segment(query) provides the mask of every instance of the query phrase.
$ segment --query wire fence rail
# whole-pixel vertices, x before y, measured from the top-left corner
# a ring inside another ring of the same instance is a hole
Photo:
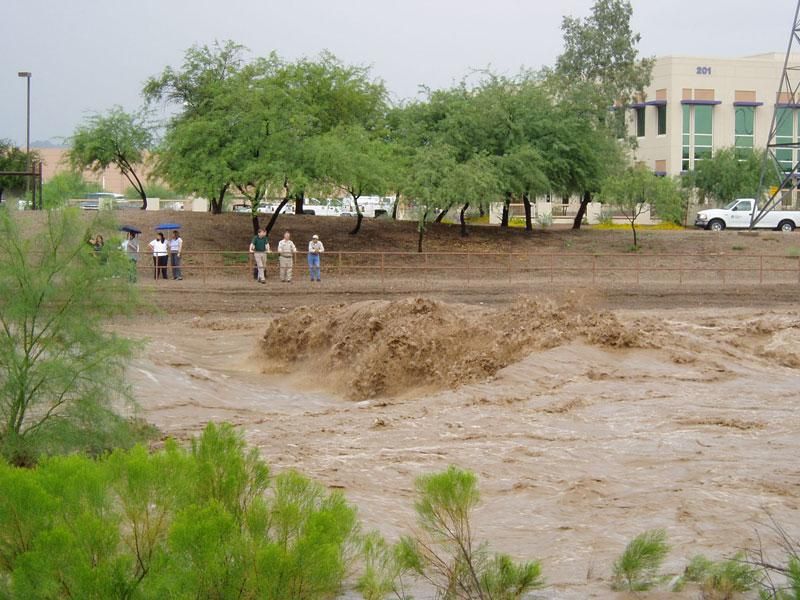
[[[575,253],[433,252],[367,251],[334,251],[324,253],[321,258],[323,279],[370,280],[384,287],[393,281],[406,280],[428,286],[438,281],[474,285],[490,282],[584,283],[612,285],[619,284],[722,285],[751,285],[800,284],[800,257],[792,254],[703,254]],[[228,251],[183,252],[180,267],[183,275],[191,278],[214,279],[252,278],[255,265],[251,253]],[[160,275],[150,254],[141,253],[137,268],[141,277]],[[308,278],[309,270],[305,252],[296,252],[293,268],[295,279]],[[266,266],[268,277],[276,277],[278,270],[278,253],[268,253]]]

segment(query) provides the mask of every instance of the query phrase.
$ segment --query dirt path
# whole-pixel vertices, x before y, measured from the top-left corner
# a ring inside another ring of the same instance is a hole
[[[168,314],[119,326],[124,332],[149,338],[145,354],[134,363],[130,377],[145,416],[168,434],[183,437],[196,433],[208,420],[227,420],[239,425],[275,469],[296,468],[345,493],[358,507],[366,528],[376,527],[393,539],[412,524],[412,487],[415,476],[456,464],[479,474],[483,501],[477,513],[478,534],[500,550],[521,558],[541,558],[550,587],[542,598],[609,598],[608,580],[611,564],[629,539],[647,528],[666,527],[672,547],[666,570],[677,574],[692,555],[702,552],[715,559],[755,542],[754,531],[768,511],[793,531],[800,508],[800,482],[797,395],[800,384],[800,314],[787,307],[789,293],[776,301],[777,309],[708,307],[734,305],[736,294],[718,296],[663,290],[658,293],[558,292],[581,296],[579,306],[595,309],[619,303],[612,315],[638,336],[638,347],[614,348],[576,336],[546,348],[538,348],[486,379],[457,388],[353,402],[322,388],[316,372],[300,362],[278,375],[263,375],[263,367],[281,351],[259,348],[270,319],[299,304],[324,305],[354,297],[295,288],[290,291],[231,293],[207,288],[204,292],[158,295]],[[505,306],[509,295],[451,291],[438,294],[473,304],[473,308],[452,308],[460,314]],[[763,289],[738,296],[738,306],[763,302]],[[668,597],[694,597],[696,592]],[[355,295],[360,301],[373,292]]]

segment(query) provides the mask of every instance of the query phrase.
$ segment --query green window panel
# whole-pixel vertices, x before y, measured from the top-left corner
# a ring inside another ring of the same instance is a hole
[[[637,137],[645,137],[646,133],[646,129],[645,128],[646,124],[645,117],[646,119],[645,109],[644,107],[636,108],[636,119],[637,133]]]
[[[657,106],[658,135],[666,135],[667,131],[667,106]]]
[[[735,136],[753,136],[754,132],[754,107],[736,107],[735,112]]]
[[[778,108],[776,116],[776,135],[779,137],[793,138],[794,134],[794,110],[787,108]]]
[[[687,135],[691,133],[690,128],[691,127],[690,122],[690,117],[691,113],[689,105],[682,105],[683,113],[683,134]]]
[[[695,134],[706,134],[711,135],[713,132],[713,106],[707,105],[698,105],[694,107],[695,111],[694,120],[694,128]]]

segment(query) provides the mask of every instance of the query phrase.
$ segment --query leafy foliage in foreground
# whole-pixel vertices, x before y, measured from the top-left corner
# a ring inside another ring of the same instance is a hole
[[[479,501],[476,478],[473,473],[450,466],[446,471],[421,477],[416,480],[417,499],[415,506],[419,531],[416,535],[403,537],[396,548],[403,567],[431,584],[441,598],[456,599],[514,600],[522,597],[530,591],[544,585],[539,562],[514,563],[511,558],[503,554],[490,555],[486,544],[479,544],[474,540],[470,520],[471,513]]]
[[[27,470],[0,464],[0,593],[0,598],[101,598],[105,599],[216,598],[314,599],[332,597],[338,591],[350,560],[357,529],[355,510],[337,493],[328,494],[322,487],[291,471],[272,478],[255,450],[246,451],[242,438],[228,425],[210,425],[188,450],[169,442],[164,450],[150,455],[142,446],[95,461],[78,455],[46,459],[35,469]]]
[[[114,403],[125,397],[124,368],[132,350],[130,342],[105,330],[103,326],[107,319],[127,313],[138,305],[137,295],[128,280],[129,259],[109,241],[100,251],[94,251],[86,241],[97,232],[113,232],[114,225],[99,219],[91,223],[88,230],[75,209],[49,212],[43,230],[25,231],[17,221],[13,211],[0,208],[0,377],[0,454],[16,464],[32,464],[42,454],[80,450],[94,454],[125,444],[117,435],[127,436],[125,423],[112,409]]]
[[[676,583],[674,590],[680,590],[686,582],[692,582],[700,585],[703,600],[731,600],[739,594],[753,589],[759,581],[760,574],[758,569],[746,562],[744,553],[739,553],[729,560],[714,562],[702,555],[698,555],[692,558],[683,575]]]
[[[626,547],[623,553],[614,564],[614,586],[619,589],[628,589],[632,591],[646,590],[654,585],[657,573],[669,549],[666,540],[666,532],[662,529],[644,531],[634,538]]]

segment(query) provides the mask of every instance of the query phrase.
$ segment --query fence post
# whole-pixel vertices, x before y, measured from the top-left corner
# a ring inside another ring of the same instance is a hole
[[[511,282],[511,271],[513,255],[513,252],[507,255],[507,278],[509,285]]]
[[[636,269],[636,284],[640,286],[641,259],[641,255],[637,254]]]
[[[548,256],[550,257],[549,266],[550,283],[552,284],[554,280],[554,265],[555,259],[553,253]]]
[[[683,255],[679,255],[678,258],[678,268],[679,282],[679,286],[682,286],[683,281],[682,277],[683,269]]]
[[[470,262],[471,254],[467,252],[466,257],[466,275],[467,283],[471,283],[471,273]]]
[[[721,267],[722,281],[723,288],[726,284],[726,270],[724,261]]]
[[[342,253],[340,250],[337,254],[337,274],[338,278],[341,278],[342,270]]]
[[[759,255],[759,284],[763,286],[763,255]]]
[[[592,256],[592,283],[595,284],[596,282],[596,277],[597,257],[594,253]]]
[[[385,276],[384,271],[385,263],[384,259],[385,257],[385,253],[381,251],[380,260],[380,269],[381,279],[382,291],[386,292],[385,291]]]
[[[203,283],[206,284],[207,282],[207,252],[203,252],[202,255],[203,261],[202,259],[203,273]]]

